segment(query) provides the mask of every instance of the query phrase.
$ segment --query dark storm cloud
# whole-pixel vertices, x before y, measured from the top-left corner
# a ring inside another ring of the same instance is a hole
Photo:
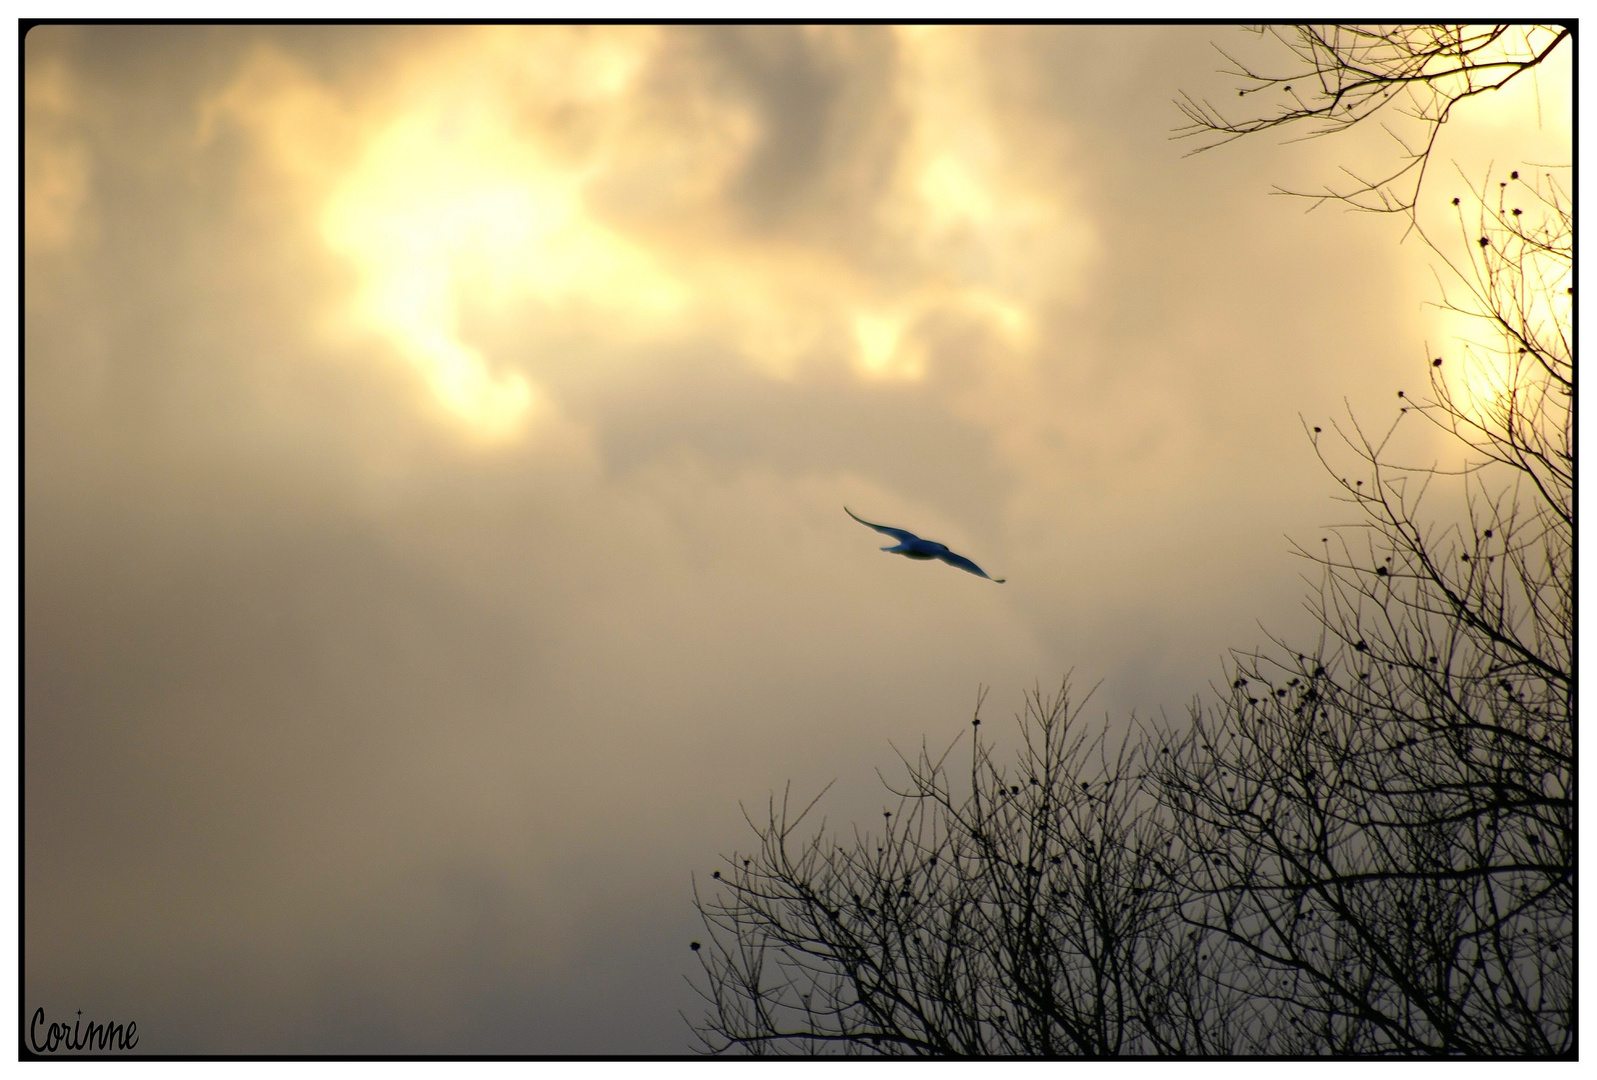
[[[838,72],[828,71],[821,43],[798,27],[775,28],[774,34],[757,27],[720,27],[706,30],[706,52],[720,56],[736,90],[757,101],[758,142],[738,181],[737,190],[758,217],[768,218],[782,211],[784,205],[812,193],[826,166],[827,136],[838,101]]]
[[[696,30],[695,56],[702,56],[725,92],[752,107],[758,135],[730,191],[755,229],[790,227],[800,221],[810,226],[834,227],[859,215],[862,197],[870,198],[892,164],[893,141],[881,138],[882,125],[896,114],[892,93],[894,46],[888,28],[749,27],[727,26]]]

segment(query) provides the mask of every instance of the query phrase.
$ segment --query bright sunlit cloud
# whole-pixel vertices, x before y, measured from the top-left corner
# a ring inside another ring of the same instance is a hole
[[[607,351],[715,339],[771,378],[790,378],[806,364],[840,349],[861,380],[919,380],[927,372],[927,321],[952,316],[1015,357],[1030,352],[1037,304],[1074,292],[1096,250],[1091,226],[1053,185],[1029,182],[1023,148],[998,120],[1004,110],[982,78],[977,38],[939,27],[895,30],[892,102],[906,116],[890,168],[863,189],[869,231],[845,248],[824,237],[749,228],[733,204],[744,166],[773,133],[708,70],[667,59],[681,41],[653,32],[598,34],[559,28],[489,28],[406,47],[384,86],[338,91],[276,56],[261,54],[219,105],[254,127],[262,147],[308,187],[321,240],[357,274],[339,321],[346,331],[375,335],[414,372],[443,411],[489,440],[515,437],[543,410],[558,409],[536,374],[550,365],[596,364]],[[550,355],[540,325],[582,326],[586,347],[571,355]],[[512,328],[491,349],[469,332],[472,315]],[[872,251],[892,251],[901,269],[883,279]],[[649,81],[655,69],[677,72],[668,97]]]
[[[504,118],[492,106],[458,103],[402,117],[372,141],[360,166],[337,188],[323,217],[323,234],[332,250],[350,258],[362,273],[357,312],[418,368],[443,405],[488,435],[512,434],[538,399],[525,374],[497,365],[462,339],[459,319],[465,302],[498,307],[518,303],[563,304],[576,302],[664,311],[679,303],[677,290],[635,248],[585,215],[581,175],[541,161],[534,148],[510,135]]]
[[[594,168],[543,152],[534,133],[517,129],[509,81],[527,62],[514,54],[490,50],[490,64],[475,78],[442,81],[414,96],[413,103],[369,138],[358,166],[338,184],[322,216],[322,233],[331,249],[355,263],[362,279],[355,311],[418,369],[441,404],[486,436],[514,434],[540,402],[540,392],[526,374],[464,341],[460,319],[467,304],[500,309],[519,304],[619,309],[630,315],[666,313],[681,304],[681,292],[638,248],[588,215],[582,191]],[[618,94],[634,66],[610,48],[599,49],[579,85]]]
[[[32,248],[60,247],[70,243],[81,226],[82,211],[88,195],[89,179],[88,155],[81,141],[64,133],[64,120],[78,108],[71,76],[61,63],[34,65],[28,70],[26,88],[27,120],[24,133],[24,241]]]

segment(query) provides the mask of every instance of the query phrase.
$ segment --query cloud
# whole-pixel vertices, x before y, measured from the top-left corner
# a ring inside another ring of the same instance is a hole
[[[80,228],[90,189],[88,149],[78,130],[81,105],[71,70],[57,58],[26,65],[23,188],[25,242],[36,250],[69,246]]]
[[[944,324],[975,327],[1007,352],[1029,352],[1039,306],[1072,296],[1096,251],[1092,225],[1066,202],[1060,177],[1026,173],[1023,145],[1007,136],[970,39],[944,28],[857,34],[814,30],[682,34],[481,28],[406,43],[381,74],[356,87],[336,87],[272,44],[254,47],[232,84],[203,105],[202,141],[229,123],[248,131],[266,170],[315,206],[321,238],[358,275],[340,325],[373,332],[424,380],[443,409],[486,437],[513,437],[535,414],[557,408],[536,372],[549,364],[594,363],[616,348],[671,348],[708,339],[772,375],[791,379],[799,367],[844,356],[861,378],[920,379]],[[543,356],[550,324],[585,328],[584,355]],[[527,343],[519,350],[484,351],[468,329],[479,323],[499,324]]]

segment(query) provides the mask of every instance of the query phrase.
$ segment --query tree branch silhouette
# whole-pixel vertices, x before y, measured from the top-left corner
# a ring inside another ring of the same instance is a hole
[[[1349,183],[1316,193],[1277,190],[1282,193],[1341,202],[1357,210],[1414,214],[1439,133],[1458,103],[1503,87],[1543,62],[1573,33],[1568,26],[1511,24],[1366,26],[1335,24],[1256,27],[1253,33],[1278,40],[1288,57],[1279,73],[1270,74],[1219,50],[1231,66],[1227,73],[1242,81],[1237,96],[1246,99],[1277,88],[1284,96],[1268,104],[1260,115],[1240,115],[1183,93],[1176,103],[1187,120],[1175,137],[1201,139],[1196,154],[1252,134],[1295,126],[1307,128],[1304,138],[1324,137],[1391,114],[1406,131],[1385,127],[1399,147],[1399,162],[1390,172],[1366,178],[1345,169]]]

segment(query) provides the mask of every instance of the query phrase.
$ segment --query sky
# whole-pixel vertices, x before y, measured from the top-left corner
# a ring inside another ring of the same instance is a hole
[[[1215,44],[1269,60],[1268,44],[1235,27],[40,27],[23,45],[23,1008],[136,1023],[148,1053],[685,1053],[691,1048],[693,887],[752,837],[744,818],[790,782],[845,829],[880,812],[896,753],[964,733],[981,687],[996,728],[1068,673],[1098,725],[1182,716],[1224,676],[1228,650],[1314,639],[1298,542],[1348,518],[1304,430],[1350,414],[1379,429],[1466,331],[1435,308],[1444,267],[1395,220],[1270,194],[1393,160],[1380,130],[1305,142],[1264,135],[1192,157],[1175,98],[1236,99]],[[1513,162],[1570,159],[1571,74],[1568,44],[1532,77],[1474,102],[1445,131],[1423,214]],[[1007,583],[891,556],[843,508],[947,543]]]

